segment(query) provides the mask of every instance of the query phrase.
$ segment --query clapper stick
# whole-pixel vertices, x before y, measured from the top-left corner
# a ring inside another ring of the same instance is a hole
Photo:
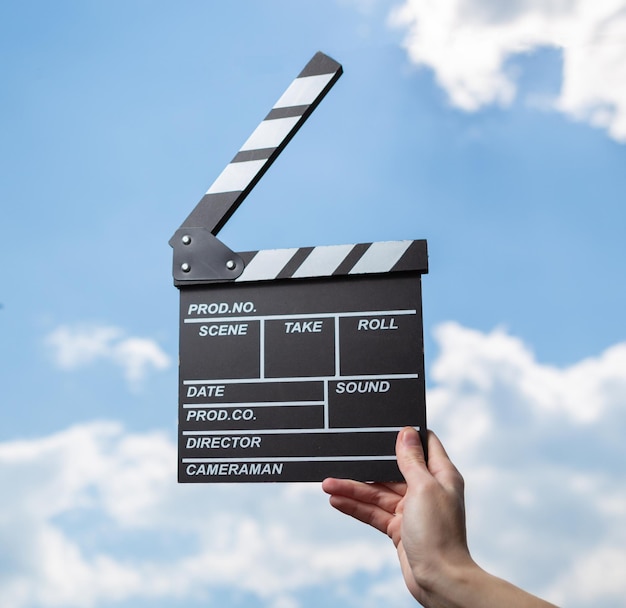
[[[202,226],[216,236],[228,220],[342,74],[341,65],[323,53],[318,51],[279,99],[265,118],[257,127],[232,160],[213,183],[192,212],[180,227],[193,227]]]
[[[174,248],[173,273],[175,286],[192,285],[209,280],[232,280],[241,275],[245,266],[244,260],[216,238],[217,234],[342,74],[342,65],[318,51],[274,105],[269,113],[253,132],[239,151],[214,182],[168,243]]]

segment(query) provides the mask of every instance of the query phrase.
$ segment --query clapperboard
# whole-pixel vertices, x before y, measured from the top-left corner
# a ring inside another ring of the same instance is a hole
[[[169,242],[174,250],[173,276],[180,293],[179,482],[242,482],[319,481],[329,476],[369,481],[402,480],[394,455],[395,438],[402,426],[414,425],[425,439],[426,424],[421,293],[421,275],[428,271],[426,240],[421,240],[267,250],[235,254],[215,236],[343,72],[340,64],[318,52],[292,83],[213,184]]]

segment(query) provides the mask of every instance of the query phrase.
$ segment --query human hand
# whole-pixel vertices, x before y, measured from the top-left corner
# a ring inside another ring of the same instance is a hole
[[[476,566],[470,556],[466,540],[463,479],[433,432],[428,433],[429,460],[427,465],[418,433],[410,426],[399,432],[396,444],[397,463],[407,483],[379,483],[367,484],[351,480],[330,478],[323,481],[322,487],[330,496],[330,504],[340,511],[372,526],[390,537],[396,547],[405,583],[414,597],[422,604],[436,606],[437,602],[429,601],[431,591],[444,582],[451,570],[471,569]]]
[[[557,607],[481,569],[471,558],[467,545],[466,534],[463,478],[450,460],[438,438],[430,430],[427,435],[429,459],[426,464],[419,434],[411,427],[407,427],[398,434],[396,449],[398,465],[407,483],[380,483],[368,484],[350,480],[329,478],[323,481],[322,487],[330,496],[331,505],[340,511],[374,527],[390,537],[396,547],[405,583],[413,596],[426,608],[555,608]]]

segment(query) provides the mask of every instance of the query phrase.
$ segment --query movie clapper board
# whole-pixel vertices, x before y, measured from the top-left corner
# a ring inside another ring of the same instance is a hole
[[[421,275],[428,271],[426,240],[267,250],[235,254],[215,236],[342,73],[342,66],[324,54],[317,53],[292,83],[220,175],[169,242],[174,249],[173,276],[180,293],[179,482],[256,482],[319,481],[329,476],[369,481],[401,480],[394,453],[395,439],[402,426],[413,425],[425,438],[426,425],[421,294]]]

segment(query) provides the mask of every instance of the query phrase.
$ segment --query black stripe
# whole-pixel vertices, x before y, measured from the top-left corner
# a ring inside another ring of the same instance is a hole
[[[241,196],[241,191],[228,192],[205,194],[197,205],[183,223],[180,227],[204,227],[215,235],[221,227],[234,211],[233,207],[235,203]]]
[[[246,162],[246,161],[263,160],[268,159],[271,155],[274,152],[275,148],[262,148],[264,149],[247,150],[243,151],[239,151],[231,161],[231,163]]]
[[[351,251],[332,274],[335,275],[347,275],[371,245],[371,243],[356,244]]]
[[[298,250],[276,277],[276,279],[280,279],[291,278],[295,272],[302,264],[309,255],[313,251],[314,247],[303,247]]]
[[[422,273],[428,273],[428,259],[427,244],[426,240],[417,240],[412,242],[412,243],[400,259],[390,270],[391,272],[404,271],[418,271]]]
[[[244,266],[247,266],[258,253],[258,251],[252,251],[248,252],[238,253],[238,254],[242,259],[244,263]]]
[[[318,51],[301,72],[298,77],[303,77],[312,76],[337,72],[341,74],[342,70],[342,66],[337,62],[328,56]]]
[[[301,105],[297,106],[294,106],[277,108],[273,108],[267,115],[264,120],[271,120],[285,118],[290,117],[301,116],[307,109],[309,105]]]

